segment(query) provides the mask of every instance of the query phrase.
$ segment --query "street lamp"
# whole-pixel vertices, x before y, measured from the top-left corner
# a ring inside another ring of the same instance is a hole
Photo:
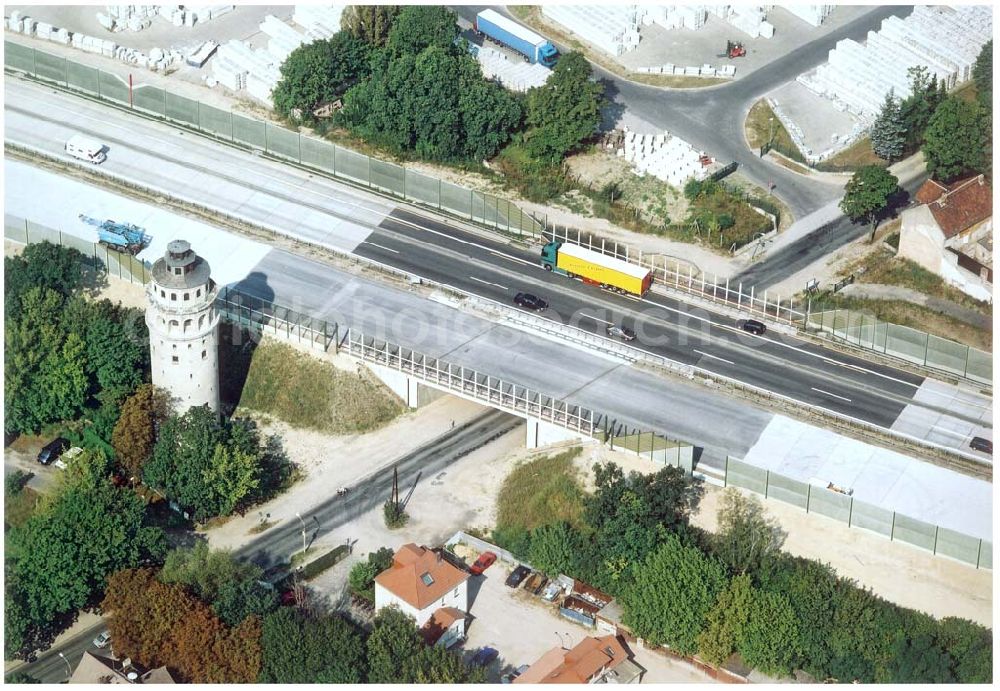
[[[63,660],[67,667],[67,680],[72,676],[72,668],[70,664],[64,655],[60,650],[57,655]]]
[[[302,534],[303,546],[302,550],[304,554],[306,550],[306,537],[307,533],[306,529],[306,525],[300,514],[297,511],[296,515],[300,521],[302,528],[301,532]]]
[[[773,142],[773,122],[774,118],[769,116],[769,134],[768,145],[770,146]]]

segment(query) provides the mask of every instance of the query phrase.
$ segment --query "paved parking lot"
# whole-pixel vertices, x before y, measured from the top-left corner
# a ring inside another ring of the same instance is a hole
[[[466,640],[462,647],[471,656],[480,646],[489,646],[499,650],[500,656],[488,667],[488,679],[495,683],[502,674],[512,671],[522,664],[531,664],[553,647],[561,646],[572,648],[589,635],[600,635],[595,630],[582,627],[559,616],[557,606],[543,601],[519,589],[515,591],[505,586],[504,581],[512,568],[497,561],[481,577],[472,576],[469,582],[470,618]],[[637,645],[628,645],[634,654],[634,661],[646,670],[641,683],[683,682],[688,683],[711,682],[712,680],[686,664],[670,661]]]

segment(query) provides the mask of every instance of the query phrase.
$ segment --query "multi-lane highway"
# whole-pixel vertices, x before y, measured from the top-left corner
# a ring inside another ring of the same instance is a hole
[[[57,154],[68,135],[77,130],[110,144],[110,155],[100,169],[218,209],[342,251],[349,251],[486,298],[509,304],[515,292],[526,290],[543,295],[552,305],[542,315],[600,333],[610,323],[625,323],[639,333],[637,345],[651,352],[886,427],[891,426],[921,384],[922,378],[772,333],[760,338],[736,330],[732,318],[696,309],[658,294],[639,302],[542,271],[537,260],[537,248],[518,248],[424,214],[406,210],[367,193],[160,124],[32,84],[7,81],[5,138]],[[337,282],[327,266],[297,276],[258,270],[270,284],[262,296],[327,317],[322,296]],[[519,373],[518,382],[529,386],[543,365]],[[426,352],[437,348],[410,337],[405,344]],[[449,342],[455,334],[423,330]],[[454,342],[444,352],[461,358]],[[615,414],[607,406],[587,406]],[[941,409],[934,412],[961,418]]]

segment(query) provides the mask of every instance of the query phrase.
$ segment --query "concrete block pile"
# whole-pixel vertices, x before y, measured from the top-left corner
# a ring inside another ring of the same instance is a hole
[[[708,11],[726,21],[735,28],[753,38],[772,38],[774,33],[774,27],[766,21],[766,12],[763,6],[725,5],[711,5]]]
[[[177,27],[192,27],[197,23],[203,23],[227,14],[235,9],[235,5],[111,5],[105,7],[106,12],[97,12],[97,18],[102,27],[111,32],[124,31],[140,31],[149,27],[155,17],[162,17]]]
[[[675,187],[681,188],[687,180],[693,177],[700,180],[705,179],[708,173],[706,165],[711,163],[711,159],[684,141],[666,132],[653,135],[638,134],[626,129],[624,134],[623,145],[616,153],[632,164],[636,172],[641,175],[650,174]]]
[[[679,66],[668,63],[660,66],[642,67],[635,68],[637,72],[647,74],[679,75],[690,76],[713,77],[720,77],[731,78],[735,77],[736,69],[736,65],[724,65],[720,67],[715,67],[708,64],[699,67],[691,66]]]
[[[796,5],[781,5],[781,7],[798,18],[815,27],[820,26],[833,10],[834,5]]]
[[[700,5],[687,6],[683,5],[659,5],[646,8],[646,12],[642,20],[643,25],[648,26],[654,23],[666,29],[673,29],[682,28],[696,30],[703,27],[707,18],[707,11],[705,7]]]
[[[272,15],[267,15],[258,28],[268,36],[266,48],[253,48],[248,44],[236,39],[220,46],[212,63],[213,78],[225,87],[235,91],[243,90],[256,99],[272,107],[271,93],[280,79],[280,67],[290,54],[299,46],[330,37],[339,30],[340,18],[344,6],[315,6],[299,5],[294,8],[293,19],[300,31]]]
[[[619,56],[637,48],[640,40],[639,27],[644,11],[635,5],[581,6],[543,4],[542,11],[545,16],[565,27],[597,48],[614,56]]]
[[[798,77],[798,81],[819,95],[832,100],[835,106],[854,115],[868,126],[877,115],[886,94],[892,89],[897,97],[904,98],[910,94],[908,68],[925,66],[929,73],[943,79],[949,88],[970,79],[972,67],[982,47],[992,37],[992,14],[990,6],[957,6],[951,7],[917,6],[908,18],[890,17],[883,21],[879,32],[869,32],[866,46],[849,39],[841,40],[830,53],[827,63]]]
[[[539,64],[531,64],[519,59],[509,59],[506,54],[487,46],[485,46],[476,51],[476,56],[485,77],[489,79],[496,79],[506,88],[513,91],[524,92],[531,88],[543,85],[551,74],[551,70]]]

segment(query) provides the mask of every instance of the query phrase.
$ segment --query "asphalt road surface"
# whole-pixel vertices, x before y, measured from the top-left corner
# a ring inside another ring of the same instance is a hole
[[[15,671],[26,674],[45,683],[62,683],[68,680],[70,673],[70,668],[75,670],[85,651],[90,650],[95,651],[99,650],[93,644],[93,639],[106,628],[106,624],[101,621],[92,626],[82,630],[56,647],[51,648],[42,654],[34,661],[20,666]],[[59,656],[60,651],[66,659]]]
[[[68,132],[81,131],[113,144],[110,158],[101,168],[201,203],[214,203],[228,213],[238,213],[259,223],[281,227],[315,242],[350,251],[481,296],[509,304],[518,290],[540,293],[552,306],[542,315],[601,333],[607,323],[625,323],[639,333],[639,345],[661,355],[884,426],[891,425],[923,379],[782,336],[754,337],[736,330],[731,318],[693,308],[657,295],[641,303],[545,272],[538,266],[537,249],[519,249],[422,214],[416,214],[344,185],[202,139],[192,147],[190,134],[45,88],[8,79],[6,137],[58,153]],[[611,391],[611,399],[579,401],[581,387],[595,382],[567,374],[564,353],[547,353],[541,361],[537,346],[518,363],[506,358],[492,358],[485,372],[562,397],[572,395],[574,403],[631,420],[621,409],[629,406]],[[329,269],[309,272],[307,282],[289,282],[297,272],[259,271],[270,284],[270,292],[255,293],[286,305],[299,305],[324,318],[332,318],[318,311],[336,272]],[[689,425],[647,426],[695,442]],[[397,331],[388,339],[428,352],[424,345]],[[423,310],[410,308],[415,334],[422,330]],[[548,389],[542,385],[546,372],[561,373]],[[602,380],[582,393],[593,397],[608,378]],[[467,348],[447,358],[474,357]],[[438,336],[446,341],[455,335],[438,329]],[[646,413],[639,422],[652,420]]]
[[[334,488],[330,487],[330,496],[322,503],[301,512],[306,526],[307,546],[324,535],[374,509],[378,509],[391,497],[392,467],[398,469],[400,498],[404,500],[439,473],[455,462],[513,429],[522,422],[520,418],[495,410],[489,410],[473,420],[424,445],[350,487],[347,496],[338,497]],[[251,561],[265,569],[276,564],[287,563],[293,553],[301,551],[303,542],[302,524],[296,519],[271,529],[234,552],[238,558]]]

